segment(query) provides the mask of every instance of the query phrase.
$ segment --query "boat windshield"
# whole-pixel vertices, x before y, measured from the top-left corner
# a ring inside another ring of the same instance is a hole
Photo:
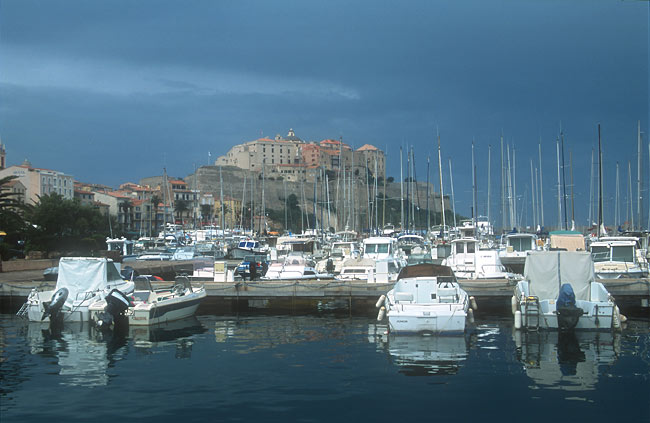
[[[594,262],[600,262],[609,261],[609,253],[610,251],[608,246],[593,246],[591,247],[591,251],[593,258]]]
[[[625,262],[634,262],[634,246],[612,246],[612,261]]]
[[[514,251],[521,252],[527,251],[532,249],[532,238],[526,237],[525,238],[521,237],[514,237],[509,239],[509,243],[512,247]]]
[[[389,251],[389,244],[366,244],[365,249],[365,253],[388,253]]]

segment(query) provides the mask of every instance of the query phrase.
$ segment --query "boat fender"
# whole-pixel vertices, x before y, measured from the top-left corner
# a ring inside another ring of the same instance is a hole
[[[467,317],[470,323],[473,324],[474,322],[474,313],[472,308],[471,307],[468,311]]]
[[[50,315],[53,319],[59,313],[66,300],[68,296],[69,292],[67,288],[63,287],[56,291],[53,295],[51,301],[49,305],[43,304],[45,309],[41,319],[43,320]]]
[[[377,321],[381,321],[384,319],[386,311],[385,307],[382,306],[379,310],[377,318]]]
[[[511,309],[513,316],[517,310],[518,307],[517,300],[516,296],[513,295],[511,298]]]
[[[522,327],[522,315],[520,310],[516,310],[514,314],[514,326],[516,330],[520,330]]]
[[[470,300],[471,308],[474,310],[478,310],[477,303],[474,296],[470,296]]]
[[[377,308],[381,307],[384,302],[385,302],[386,296],[382,294],[379,298],[377,302],[376,303],[376,308]]]

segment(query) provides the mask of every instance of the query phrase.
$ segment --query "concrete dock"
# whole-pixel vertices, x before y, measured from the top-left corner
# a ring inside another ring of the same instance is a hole
[[[377,299],[392,288],[393,283],[369,283],[357,281],[317,280],[269,281],[260,280],[231,282],[193,281],[194,286],[205,286],[208,297],[201,309],[206,312],[229,311],[261,307],[271,311],[275,308],[279,310],[293,309],[299,306],[303,308],[320,307],[329,302],[353,309],[364,309],[374,305]],[[31,289],[53,289],[56,282],[43,280],[43,269],[28,269],[0,273],[0,312],[11,312],[24,302]],[[459,280],[461,287],[477,300],[479,307],[497,312],[510,312],[510,301],[516,281],[502,280]],[[619,279],[617,280],[600,280],[615,298],[622,311],[645,314],[650,312],[648,305],[650,298],[650,279]],[[130,262],[124,265],[130,265],[141,274],[164,275],[165,281],[153,283],[154,288],[170,287],[173,283],[174,274],[191,274],[192,262],[180,262]]]

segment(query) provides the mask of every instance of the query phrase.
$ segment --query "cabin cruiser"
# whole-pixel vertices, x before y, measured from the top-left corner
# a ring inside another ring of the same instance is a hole
[[[526,256],[529,251],[535,251],[540,249],[537,244],[537,235],[529,233],[509,233],[503,239],[503,247],[499,252],[499,258],[504,267],[509,271],[514,273],[523,274]]]
[[[344,241],[337,241],[332,243],[329,254],[329,257],[319,261],[316,266],[316,270],[320,272],[325,272],[335,274],[339,274],[342,266],[345,260],[351,258],[353,254],[358,253],[358,246],[356,242]]]
[[[397,243],[397,239],[386,237],[370,237],[363,240],[363,258],[367,259],[380,260],[392,258],[396,257],[398,253]]]
[[[466,292],[459,285],[451,268],[447,266],[428,264],[421,264],[414,266],[409,266],[402,269],[394,286],[385,296],[379,297],[378,306],[383,305],[378,316],[378,320],[383,320],[384,314],[388,318],[389,332],[400,333],[451,334],[465,332],[466,318],[470,312],[470,299]]]
[[[265,274],[262,278],[264,280],[280,280],[315,279],[333,279],[333,275],[324,273],[320,273],[316,271],[313,261],[301,255],[295,254],[290,254],[279,261],[274,262],[270,264]]]
[[[442,264],[451,267],[455,274],[460,279],[511,279],[516,277],[516,275],[506,271],[499,258],[497,250],[483,250],[479,249],[478,242],[475,238],[459,238],[451,241],[451,250],[450,255],[443,260]]]
[[[119,238],[108,238],[107,236],[106,241],[108,251],[115,251],[119,253],[122,261],[136,260],[137,255],[134,250],[135,245],[135,241],[129,240],[123,237]]]
[[[353,257],[345,260],[342,264],[340,272],[336,278],[340,280],[355,280],[364,281],[370,283],[386,283],[396,281],[397,277],[402,266],[401,262],[393,258],[378,260],[374,260],[369,258]]]
[[[550,329],[571,330],[576,329],[609,330],[619,325],[621,317],[613,299],[602,283],[595,281],[594,265],[591,254],[586,252],[550,251],[530,252],[526,259],[524,279],[517,283],[512,300],[515,328],[534,329]]]
[[[648,263],[645,257],[645,252],[639,249],[638,238],[632,237],[603,237],[598,240],[591,243],[590,248],[593,257],[596,275],[599,279],[642,278],[648,276]]]
[[[178,279],[172,289],[164,289],[154,290],[148,278],[140,276],[135,279],[136,286],[133,292],[132,302],[123,313],[128,319],[129,326],[152,325],[186,318],[194,315],[200,303],[206,296],[205,288],[193,288],[187,276]],[[110,301],[105,300],[94,303],[90,308],[90,318],[98,326],[103,326],[106,311]]]
[[[397,237],[397,245],[399,249],[404,255],[408,256],[412,254],[423,254],[426,250],[424,237],[414,234],[405,234]]]
[[[60,316],[64,321],[85,322],[89,321],[89,307],[92,303],[101,300],[114,290],[130,296],[134,289],[134,282],[124,280],[112,259],[88,257],[62,257],[59,262],[57,283],[53,290],[41,291],[33,289],[30,293],[26,302],[20,310],[18,315],[26,315],[30,321],[50,321],[49,317]]]

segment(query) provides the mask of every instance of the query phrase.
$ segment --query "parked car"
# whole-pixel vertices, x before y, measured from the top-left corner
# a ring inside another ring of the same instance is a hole
[[[243,261],[239,264],[235,270],[235,276],[238,276],[246,280],[246,279],[250,280],[250,270],[251,262],[255,264],[256,273],[255,278],[259,278],[265,274],[268,267],[268,263],[266,255],[248,255],[244,257]]]

